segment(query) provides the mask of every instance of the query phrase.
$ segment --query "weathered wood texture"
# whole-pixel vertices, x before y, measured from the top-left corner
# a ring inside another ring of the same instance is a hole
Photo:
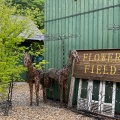
[[[97,49],[111,49],[109,48],[119,49],[120,47],[120,32],[119,28],[120,24],[120,10],[119,3],[120,5],[120,0],[67,0],[45,0],[45,40],[44,42],[46,50],[45,51],[45,59],[50,63],[45,66],[45,70],[52,67],[57,68],[62,68],[65,62],[66,64],[68,51],[74,49],[84,50]],[[116,112],[120,113],[120,84],[119,82],[115,84],[117,85],[116,90]],[[78,93],[77,95],[78,89],[78,81],[80,80],[74,80],[76,81],[75,86],[75,91],[73,97],[73,103],[76,105]],[[55,98],[59,100],[59,89],[58,84],[54,83]],[[69,38],[63,39],[66,38],[62,36],[69,36],[69,34],[78,35],[80,36],[78,37]],[[47,90],[47,96],[48,98],[52,98],[51,94]],[[53,37],[48,38],[46,37],[48,35]],[[71,80],[69,78],[69,84]],[[100,72],[99,69],[98,72]],[[100,79],[95,79],[98,80]]]
[[[96,80],[107,80],[111,81],[120,82],[120,49],[114,49],[110,50],[109,49],[105,50],[78,50],[78,53],[80,57],[80,63],[75,65],[73,75],[76,78],[80,78]]]

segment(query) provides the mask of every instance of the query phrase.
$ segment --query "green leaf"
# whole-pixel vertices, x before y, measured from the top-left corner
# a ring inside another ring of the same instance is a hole
[[[20,79],[20,74],[27,69],[22,66],[24,65],[21,65],[23,61],[23,52],[25,49],[25,47],[20,46],[21,42],[24,42],[26,38],[18,36],[24,31],[28,31],[29,29],[28,25],[30,21],[30,18],[34,19],[33,18],[34,16],[32,15],[31,17],[32,12],[28,10],[25,15],[26,15],[25,17],[21,16],[21,12],[23,12],[19,10],[19,13],[18,11],[16,7],[17,6],[11,6],[11,2],[6,0],[1,0],[0,3],[0,97],[5,95],[7,91],[9,86],[8,85],[12,78],[15,81],[17,80],[15,79]],[[11,76],[12,76],[14,77],[11,78]]]

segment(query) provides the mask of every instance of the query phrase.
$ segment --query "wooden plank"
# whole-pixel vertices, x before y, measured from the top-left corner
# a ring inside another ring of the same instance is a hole
[[[73,77],[73,72],[75,61],[76,60],[73,60],[72,69],[71,81],[69,94],[68,107],[72,107],[73,97],[74,91],[75,81],[75,77]]]
[[[102,107],[102,103],[103,97],[102,99],[103,87],[103,82],[101,80],[100,83],[99,94],[99,98],[98,102],[99,100],[98,104],[99,108],[98,106],[98,112],[100,112]]]
[[[113,50],[107,49],[109,50],[105,49],[107,50],[79,50],[77,51],[80,58],[80,62],[78,64],[76,63],[74,68],[74,72],[73,76],[77,78],[91,79],[98,80],[104,80],[104,81],[106,80],[120,82],[120,73],[119,75],[120,71],[120,50],[118,49],[111,49]]]
[[[80,104],[81,93],[82,83],[82,79],[80,79],[79,82],[78,94],[77,103],[77,110],[79,110],[80,106],[79,102]]]
[[[115,112],[115,107],[116,95],[116,83],[114,81],[113,85],[112,98],[112,116],[114,116]]]
[[[105,82],[104,80],[102,87],[101,100],[101,111],[100,111],[103,115],[103,112],[104,108],[103,110],[104,104],[103,105],[105,98]]]
[[[68,107],[72,107],[73,95],[74,91],[75,79],[76,78],[72,77],[70,86],[69,99],[68,103]]]
[[[92,97],[93,87],[93,80],[89,80],[88,83],[88,94],[87,92],[88,96],[88,110],[92,109],[91,108]]]

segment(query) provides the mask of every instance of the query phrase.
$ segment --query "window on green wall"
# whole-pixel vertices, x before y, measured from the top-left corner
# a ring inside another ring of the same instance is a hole
[[[82,85],[81,94],[81,98],[87,98],[87,90],[88,84],[88,80],[84,79],[82,79]]]
[[[105,90],[105,103],[112,103],[112,92],[113,86],[113,82],[106,81]]]
[[[94,80],[93,83],[93,89],[92,100],[98,101],[99,99],[99,93],[100,81],[98,80]]]
[[[120,83],[118,81],[116,84],[116,97],[115,110],[116,113],[120,113]]]

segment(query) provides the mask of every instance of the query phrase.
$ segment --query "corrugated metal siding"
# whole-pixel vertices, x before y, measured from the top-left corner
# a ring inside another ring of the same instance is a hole
[[[66,40],[65,41],[65,55],[67,55],[69,49],[92,49],[113,48],[120,48],[119,35],[120,34],[119,30],[110,30],[108,29],[114,25],[112,24],[119,25],[120,25],[120,15],[119,17],[120,8],[118,7],[112,7],[107,9],[107,8],[102,10],[101,8],[103,8],[119,4],[119,0],[76,0],[78,1],[70,0],[50,0],[52,1],[46,0],[45,5],[46,3],[45,16],[45,35],[49,34],[50,35],[54,36],[58,35],[62,36],[63,35],[68,36],[69,34],[80,35],[80,37],[76,38],[70,38]],[[49,52],[46,51],[46,56],[49,60],[50,64],[49,63],[48,67],[54,66],[52,67],[61,67],[62,65],[61,61],[62,55],[61,50],[62,52],[62,45],[61,41],[51,41],[47,42],[46,40],[45,45],[46,47]],[[57,55],[58,56],[56,59],[52,59]],[[66,16],[70,16],[67,18],[62,18]],[[75,15],[75,16],[72,17],[71,15]],[[59,65],[56,63],[60,63]],[[52,36],[51,39],[53,39]],[[97,11],[92,11],[95,10]],[[81,14],[79,15],[76,14]]]
[[[45,37],[46,35],[45,42],[46,51],[45,54],[45,58],[49,63],[50,64],[46,65],[46,69],[53,67],[58,68],[62,68],[64,62],[65,63],[66,63],[68,51],[72,49],[81,49],[79,50],[88,49],[99,49],[116,48],[120,48],[120,31],[116,28],[113,30],[109,30],[109,28],[112,28],[115,23],[116,26],[120,25],[120,5],[119,7],[120,1],[118,0],[76,0],[78,1],[70,0],[45,0]],[[60,35],[61,36],[69,36],[69,34],[77,35],[81,35],[80,36],[76,38],[77,37],[66,39],[64,41],[64,48],[61,40],[55,40],[53,41],[54,36]],[[56,96],[59,100],[59,95],[58,86],[56,85],[54,86]],[[51,41],[49,41],[48,42],[47,35],[51,35]],[[78,95],[74,93],[74,96]],[[73,97],[76,99],[78,97]],[[65,59],[63,59],[64,57],[65,55]],[[77,87],[74,89],[78,89]],[[78,84],[77,81],[76,84]],[[64,51],[64,56],[63,54]]]

